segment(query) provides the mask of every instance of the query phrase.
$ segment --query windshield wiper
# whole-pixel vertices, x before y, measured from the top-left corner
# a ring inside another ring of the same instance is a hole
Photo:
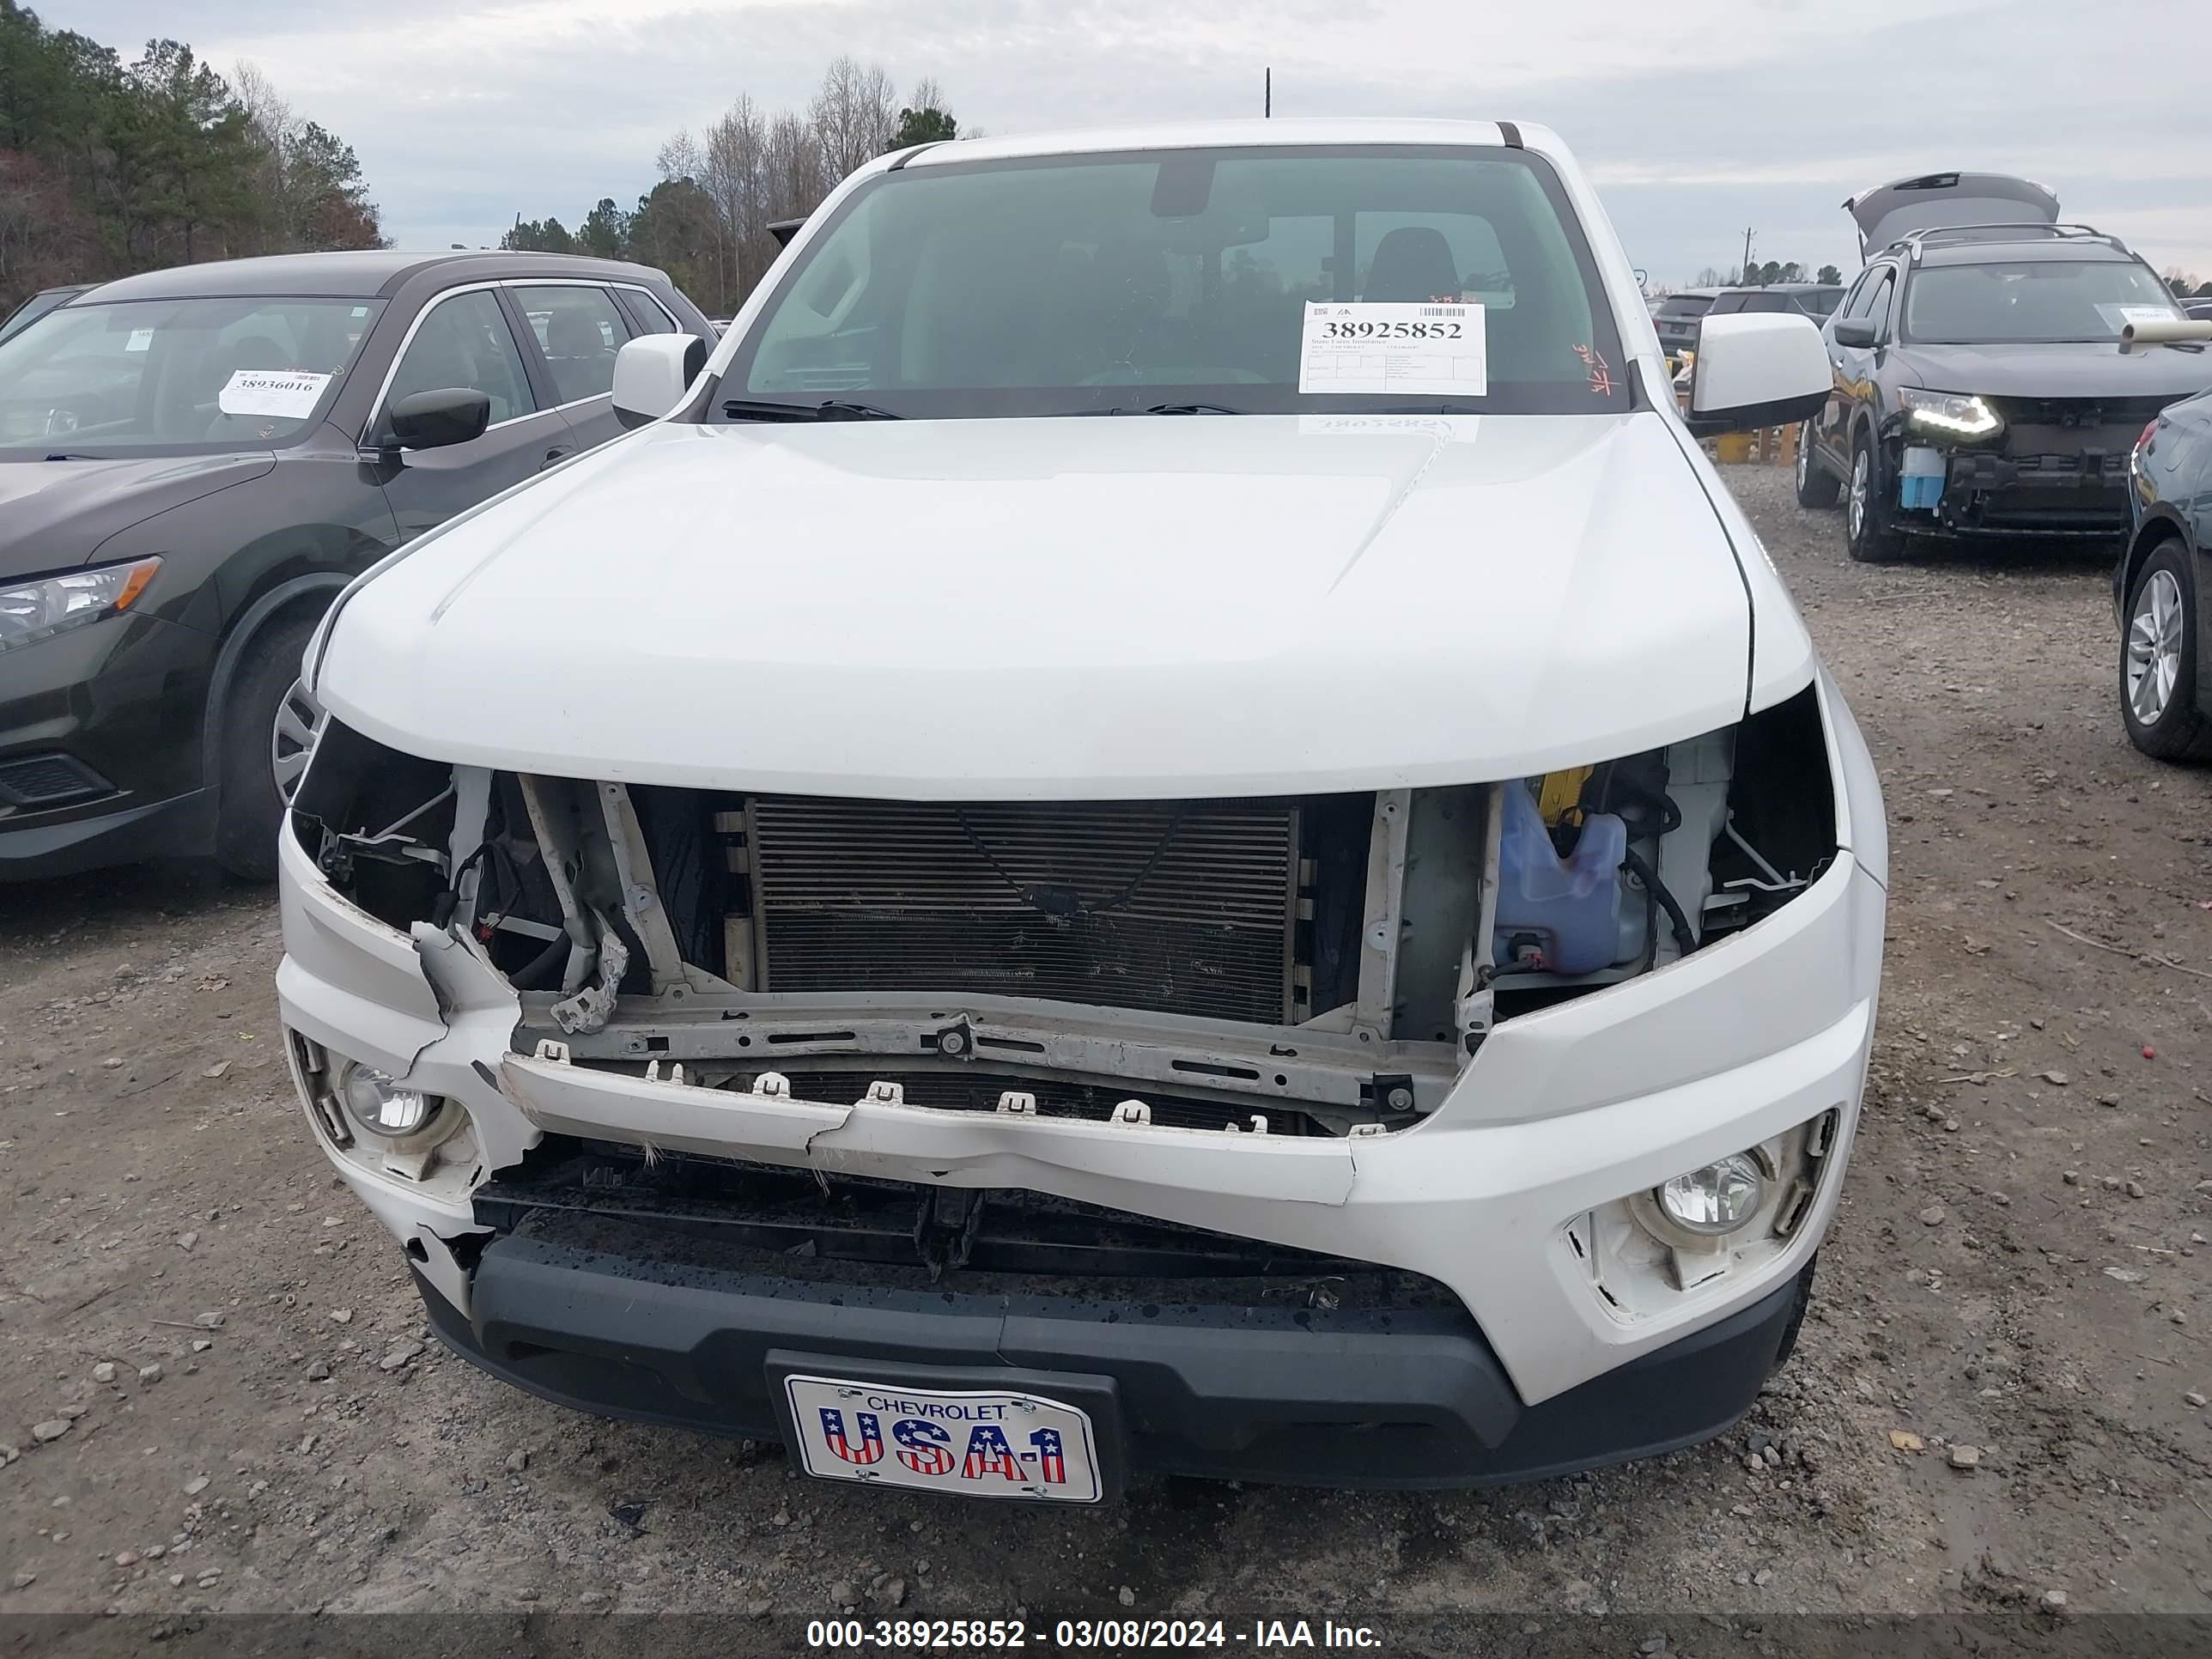
[[[1196,402],[1193,403],[1164,403],[1133,409],[1121,406],[1073,410],[1067,413],[1085,416],[1100,416],[1212,415],[1240,416],[1251,411],[1212,403]]]
[[[720,406],[725,417],[789,421],[891,420],[905,418],[893,411],[866,403],[848,400],[830,399],[813,404],[785,403],[770,400],[726,399]]]

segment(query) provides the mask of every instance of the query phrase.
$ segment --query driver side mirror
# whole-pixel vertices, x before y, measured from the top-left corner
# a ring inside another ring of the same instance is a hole
[[[1874,323],[1865,318],[1836,321],[1832,332],[1836,344],[1856,349],[1869,349],[1878,344],[1878,330]]]
[[[401,448],[428,449],[467,442],[483,434],[489,424],[490,402],[488,393],[476,388],[449,387],[422,391],[397,398],[390,406],[387,424],[392,441]]]
[[[1792,424],[1818,416],[1832,389],[1834,377],[1820,329],[1808,318],[1795,313],[1743,313],[1706,317],[1701,320],[1692,372],[1691,394],[1686,418],[1692,432],[1700,437]]]
[[[615,361],[611,392],[613,407],[618,421],[625,428],[641,426],[665,416],[681,403],[688,388],[704,368],[708,352],[705,340],[690,334],[653,334],[633,339],[620,348]]]

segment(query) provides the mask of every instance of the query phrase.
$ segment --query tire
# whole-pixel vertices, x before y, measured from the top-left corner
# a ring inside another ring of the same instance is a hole
[[[274,766],[274,739],[279,713],[297,682],[301,656],[318,617],[313,612],[281,617],[263,629],[244,647],[222,708],[216,770],[218,800],[215,859],[228,872],[244,880],[272,881],[276,872],[277,840],[285,805]]]
[[[1842,483],[1820,461],[1814,451],[1815,422],[1808,419],[1801,427],[1798,443],[1796,480],[1797,501],[1801,507],[1814,509],[1832,508],[1838,504]]]
[[[1885,562],[1896,559],[1904,551],[1904,538],[1892,524],[1883,498],[1879,459],[1869,434],[1863,429],[1854,440],[1852,471],[1846,497],[1845,519],[1847,551],[1853,562]]]
[[[2192,557],[2179,540],[2167,540],[2154,550],[2136,573],[2124,607],[2118,689],[2123,721],[2131,743],[2144,754],[2164,761],[2212,757],[2212,722],[2198,707],[2196,695],[2198,631]]]

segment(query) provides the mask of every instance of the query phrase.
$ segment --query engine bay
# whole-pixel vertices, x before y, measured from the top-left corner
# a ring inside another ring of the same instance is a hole
[[[518,995],[517,1053],[551,1043],[576,1065],[733,1091],[848,1103],[887,1088],[909,1106],[1279,1135],[1356,1135],[1405,1127],[1437,1108],[1495,1024],[1641,977],[1758,921],[1812,883],[1837,854],[1833,798],[1819,712],[1810,690],[1735,726],[1649,752],[1524,781],[1313,796],[1091,802],[914,802],[737,793],[520,775],[406,757],[329,721],[294,807],[293,830],[337,891],[402,931],[424,922],[467,942]]]

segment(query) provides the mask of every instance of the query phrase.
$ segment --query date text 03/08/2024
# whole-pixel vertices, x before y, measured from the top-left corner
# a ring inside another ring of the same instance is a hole
[[[1133,1649],[1241,1649],[1261,1653],[1310,1649],[1379,1650],[1385,1644],[1381,1632],[1369,1626],[1291,1619],[1257,1619],[1243,1625],[1227,1620],[1124,1619],[1066,1619],[1032,1627],[1025,1620],[816,1620],[806,1625],[805,1639],[809,1650],[1120,1650]]]

